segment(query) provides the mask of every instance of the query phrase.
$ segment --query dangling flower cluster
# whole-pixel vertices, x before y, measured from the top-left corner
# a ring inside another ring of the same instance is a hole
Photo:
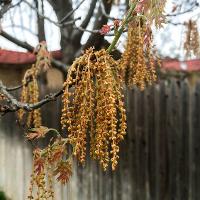
[[[119,149],[119,142],[124,138],[126,127],[126,117],[123,100],[120,78],[117,71],[116,62],[105,50],[95,51],[91,48],[90,48],[80,57],[75,60],[71,67],[66,81],[64,84],[64,93],[62,98],[63,104],[61,123],[63,128],[67,127],[69,143],[73,146],[73,153],[82,164],[84,164],[86,156],[86,148],[87,138],[90,138],[90,154],[92,158],[98,160],[102,166],[104,170],[106,170],[110,161],[111,161],[113,170],[116,168],[119,156],[118,157]],[[70,88],[73,84],[74,88]],[[90,136],[86,136],[88,132]]]
[[[126,84],[130,87],[134,85],[138,86],[142,91],[148,84],[152,84],[152,82],[156,80],[155,62],[154,55],[153,57],[152,38],[151,31],[149,27],[144,23],[142,24],[140,20],[139,23],[133,23],[129,24],[128,35],[128,37],[126,47],[124,52],[120,61],[121,72],[124,80]]]
[[[48,51],[47,52],[46,44],[44,41],[37,46],[35,51],[36,55],[36,63],[32,65],[32,67],[26,71],[26,72],[22,81],[23,86],[21,96],[21,102],[25,102],[30,104],[34,104],[38,102],[39,100],[39,89],[37,79],[38,75],[42,72],[43,72],[47,71],[50,66],[50,55]],[[40,109],[35,109],[27,114],[29,115],[25,117],[25,111],[21,108],[18,112],[18,117],[20,122],[23,121],[24,117],[26,118],[26,123],[27,127],[32,127],[30,126],[36,127],[40,127],[41,125],[41,116]]]
[[[37,81],[37,70],[35,66],[36,65],[32,65],[32,68],[26,71],[24,78],[22,81],[23,86],[21,96],[21,102],[25,102],[27,103],[34,104],[38,102],[39,100],[39,89]],[[37,127],[41,126],[41,118],[40,109],[34,109],[33,111],[29,112],[27,117],[26,122],[27,127],[32,127],[30,126]],[[23,120],[25,116],[25,111],[21,109],[18,112],[18,117],[20,122],[23,121]]]
[[[33,153],[33,171],[31,177],[31,181],[30,183],[28,199],[32,200],[33,199],[42,199],[46,200],[55,198],[54,190],[53,185],[53,178],[56,177],[58,181],[63,184],[67,183],[69,179],[72,174],[72,160],[66,149],[67,139],[62,138],[58,134],[55,140],[52,138],[48,146],[44,149],[36,148]],[[40,126],[42,127],[30,129],[26,137],[30,140],[41,139],[39,138],[44,138],[49,131],[52,131],[57,134],[59,133],[55,130]]]
[[[185,24],[187,29],[186,31],[186,35],[184,44],[184,48],[186,52],[186,55],[185,55],[187,58],[193,56],[191,55],[199,57],[200,55],[199,34],[199,33],[196,21],[189,20],[189,22]]]
[[[162,27],[162,24],[165,23],[166,18],[163,14],[166,3],[166,0],[132,0],[133,2],[138,1],[138,3],[135,10],[138,14],[143,14],[146,18],[147,19],[149,24],[155,24],[156,28],[158,28]]]

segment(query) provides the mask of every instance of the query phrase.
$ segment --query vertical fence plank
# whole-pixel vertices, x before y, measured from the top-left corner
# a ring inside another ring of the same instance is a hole
[[[144,130],[145,146],[145,164],[144,168],[145,172],[145,194],[146,192],[145,198],[146,200],[150,200],[150,196],[149,179],[149,175],[148,171],[149,167],[149,161],[148,157],[149,153],[149,126],[148,109],[149,103],[148,99],[149,95],[149,89],[148,89],[144,91],[144,106],[143,104],[144,108]]]
[[[146,175],[145,171],[146,165],[146,154],[145,156],[146,148],[146,142],[144,128],[145,123],[144,122],[144,112],[145,114],[144,105],[144,94],[143,90],[142,92],[138,90],[137,96],[138,94],[137,105],[138,110],[137,115],[137,128],[136,132],[137,136],[137,159],[138,164],[137,165],[138,172],[137,175],[137,179],[139,186],[138,195],[138,199],[146,199],[146,193],[145,189],[146,183]]]
[[[181,150],[180,157],[181,155],[180,166],[180,183],[181,181],[180,188],[180,199],[183,200],[188,200],[189,198],[189,141],[190,125],[189,121],[190,111],[190,94],[188,84],[187,82],[183,82],[182,84],[181,82],[181,98],[180,102],[182,109],[182,116],[181,114],[182,120],[182,125],[181,123],[182,129],[181,146]]]
[[[159,169],[158,176],[158,180],[159,194],[158,199],[164,199],[162,200],[169,199],[169,194],[168,185],[169,187],[168,180],[168,147],[167,149],[168,141],[168,135],[166,127],[167,125],[167,109],[168,95],[166,87],[166,83],[167,82],[163,81],[160,83],[159,96],[159,114],[158,112],[159,117],[157,117],[156,121],[158,121],[159,125],[158,137],[159,149],[159,153],[158,158],[159,162],[158,171]]]
[[[148,158],[148,162],[149,168],[148,166],[149,181],[150,199],[152,200],[156,200],[156,161],[155,163],[156,157],[155,159],[156,154],[156,150],[155,145],[156,145],[155,138],[155,126],[154,122],[155,114],[155,104],[154,87],[150,87],[149,89],[148,102],[148,110],[146,111],[148,115],[147,114],[148,120],[148,139],[149,143],[148,150],[149,153]]]
[[[160,154],[159,135],[160,137],[160,106],[159,108],[160,102],[159,94],[160,90],[160,85],[156,85],[154,88],[154,99],[155,97],[154,104],[154,110],[155,114],[154,117],[154,121],[155,131],[154,136],[155,144],[154,142],[155,148],[155,158],[154,163],[155,161],[155,188],[156,194],[155,199],[158,200],[159,200],[160,194],[161,190],[160,192],[159,177],[160,177],[159,170],[160,162],[161,162],[159,154]]]
[[[136,199],[139,200],[142,196],[143,198],[144,194],[141,187],[141,182],[143,182],[139,179],[143,179],[141,177],[141,172],[140,157],[140,147],[142,131],[142,127],[140,126],[139,119],[141,115],[140,109],[141,109],[140,103],[141,99],[141,94],[139,90],[137,88],[135,91],[136,96],[135,97],[135,116],[134,115],[135,132],[134,137],[135,135],[135,150],[136,154],[135,161],[135,169],[136,175],[135,173],[136,189]]]
[[[137,200],[136,195],[136,189],[137,183],[135,178],[137,173],[136,172],[136,124],[135,124],[137,112],[136,101],[136,90],[134,89],[128,91],[128,95],[127,110],[127,133],[129,138],[130,148],[129,166],[130,172],[129,170],[130,177],[132,177],[130,181],[131,187],[131,192],[130,194],[133,199]]]
[[[169,110],[168,120],[169,142],[169,167],[169,189],[170,199],[174,200],[177,199],[178,193],[178,188],[177,182],[179,179],[177,171],[178,161],[178,136],[177,119],[177,115],[178,115],[177,111],[177,107],[179,106],[177,102],[176,86],[176,82],[174,81],[172,81],[171,88],[171,94],[169,100],[168,108]]]
[[[196,86],[196,88],[193,94],[193,99],[192,118],[192,135],[193,159],[193,170],[192,168],[193,176],[193,186],[192,199],[197,200],[199,200],[200,198],[200,189],[199,191],[200,185],[200,130],[199,132],[200,128],[200,84],[199,82]]]

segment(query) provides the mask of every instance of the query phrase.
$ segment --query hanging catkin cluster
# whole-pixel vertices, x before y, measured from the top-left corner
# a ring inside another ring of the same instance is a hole
[[[36,63],[32,65],[32,67],[26,71],[26,72],[22,81],[23,89],[22,87],[21,98],[21,102],[25,102],[30,104],[34,104],[38,102],[39,100],[39,89],[37,79],[38,75],[42,72],[46,71],[50,66],[50,55],[46,47],[46,43],[42,42],[38,45],[38,46],[35,51],[36,55]],[[20,122],[24,120],[25,117],[26,119],[26,123],[27,127],[40,127],[41,125],[41,116],[40,109],[34,109],[33,111],[29,112],[27,116],[25,116],[25,113],[23,109],[18,110],[18,117]]]
[[[139,23],[129,24],[128,35],[126,47],[121,59],[120,63],[120,67],[122,71],[122,75],[125,82],[130,88],[134,85],[138,86],[142,91],[148,84],[152,84],[152,82],[156,80],[156,76],[155,65],[152,49],[152,40],[151,33],[147,26],[143,23],[142,26],[140,21]]]
[[[137,2],[137,5],[135,11],[140,14],[143,14],[148,21],[148,23],[152,25],[153,24],[158,28],[162,27],[162,24],[165,23],[166,17],[167,16],[163,15],[165,6],[167,1],[165,0],[130,0],[131,1],[134,3]]]
[[[32,172],[28,198],[29,200],[35,199],[39,200],[42,199],[46,200],[51,199],[55,199],[53,184],[53,180],[55,176],[58,181],[63,184],[67,183],[69,179],[72,174],[72,161],[71,157],[68,153],[66,146],[68,142],[67,138],[62,138],[56,130],[41,126],[42,127],[30,129],[26,137],[30,140],[34,140],[44,138],[49,131],[53,132],[57,135],[56,139],[52,139],[48,146],[43,149],[36,148],[33,153],[33,172]]]
[[[186,25],[186,35],[184,44],[184,48],[186,52],[186,54],[185,54],[187,58],[192,56],[196,56],[198,57],[200,56],[199,35],[199,34],[196,21],[189,20],[188,24],[187,22]]]
[[[27,72],[26,72],[23,80],[22,81],[23,86],[21,96],[21,102],[25,102],[30,104],[34,104],[38,102],[39,100],[39,89],[37,81],[37,67],[36,69],[35,65],[32,65],[31,69],[27,70]],[[28,113],[28,115],[26,119],[26,123],[27,127],[32,127],[30,126],[37,127],[41,126],[41,118],[40,109],[34,109],[34,110]],[[19,121],[23,121],[25,113],[25,111],[21,109],[18,111],[18,115]]]
[[[126,118],[120,79],[116,70],[116,62],[104,49],[96,52],[91,48],[86,51],[84,55],[74,61],[71,67],[66,81],[64,85],[64,93],[62,98],[63,104],[61,123],[63,128],[67,127],[69,143],[73,145],[73,153],[81,163],[85,163],[86,153],[86,146],[87,140],[89,137],[90,145],[90,154],[92,158],[98,160],[105,171],[110,161],[111,161],[113,170],[115,169],[118,161],[119,143],[124,138],[126,127]],[[75,86],[70,89],[71,85]],[[86,136],[88,132],[89,136]]]
[[[146,8],[146,12],[145,14],[147,18],[150,22],[150,24],[154,23],[157,29],[158,28],[162,27],[162,24],[165,23],[166,17],[163,15],[165,7],[167,0],[145,0],[149,3],[146,4],[147,10]]]

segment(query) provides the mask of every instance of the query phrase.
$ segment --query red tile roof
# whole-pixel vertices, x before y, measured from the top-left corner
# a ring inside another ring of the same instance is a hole
[[[33,53],[25,52],[20,52],[8,50],[0,49],[0,64],[8,64],[19,65],[30,64],[34,62],[35,60],[35,56]],[[195,60],[180,61],[175,59],[163,59],[162,62],[162,68],[166,70],[186,71],[200,71],[200,60],[197,59]],[[61,53],[58,49],[57,51],[52,51],[51,54],[55,59],[59,59],[59,61],[62,57]]]
[[[0,49],[0,64],[12,64],[17,65],[30,64],[35,62],[35,58],[36,59],[34,54],[29,52],[19,52],[15,51],[7,50]],[[55,59],[61,59],[61,55],[60,51],[52,51],[51,54]]]
[[[200,71],[200,60],[198,59],[183,61],[181,61],[173,59],[166,59],[162,60],[162,68],[166,70],[170,70],[183,71]]]

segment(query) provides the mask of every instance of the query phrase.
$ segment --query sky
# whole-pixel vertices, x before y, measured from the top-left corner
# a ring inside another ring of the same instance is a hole
[[[36,23],[36,17],[33,11],[27,4],[23,3],[19,8],[19,6],[10,10],[3,18],[1,22],[1,25],[4,30],[14,36],[23,41],[27,41],[29,43],[33,46],[36,46],[38,43],[36,35],[37,30]],[[184,60],[184,52],[182,46],[183,45],[185,29],[184,26],[179,25],[175,26],[171,24],[166,24],[163,28],[157,30],[153,27],[154,38],[154,42],[159,53],[164,57],[170,57],[179,58],[180,60]],[[45,21],[46,38],[49,50],[56,50],[60,49],[60,39],[59,28],[53,24],[46,20]],[[199,19],[200,8],[195,10],[195,11],[181,15],[178,17],[170,19],[174,23],[187,21],[189,19]],[[27,51],[1,37],[0,38],[0,47],[6,49],[21,51]],[[51,20],[57,21],[55,14],[51,7],[46,0],[44,2],[45,12],[45,16],[51,16]],[[79,11],[75,13],[75,17],[83,16],[89,5],[91,0],[87,0],[81,6]],[[168,0],[165,10],[165,14],[171,13],[172,8],[174,0]],[[115,17],[117,13],[121,12],[118,16],[122,15],[122,13],[119,7],[115,7],[111,12],[111,16]],[[125,43],[125,34],[120,40],[117,48],[122,49]],[[88,38],[88,33],[84,34],[83,43]],[[93,21],[90,22],[88,29],[91,29]],[[13,4],[17,3],[20,0],[13,0]],[[110,41],[112,40],[112,37],[105,38]],[[77,25],[82,22],[78,20]],[[26,0],[31,3],[32,3],[32,0]],[[180,0],[176,0],[175,2],[182,1]]]

